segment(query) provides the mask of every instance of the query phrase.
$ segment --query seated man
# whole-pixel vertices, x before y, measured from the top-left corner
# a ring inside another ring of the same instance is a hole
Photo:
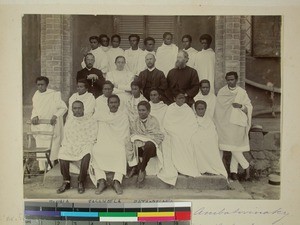
[[[160,148],[159,150],[159,145],[162,143],[164,136],[160,129],[159,123],[157,119],[149,114],[151,110],[150,104],[146,101],[139,102],[137,107],[138,109],[139,118],[134,121],[132,134],[131,136],[131,140],[138,149],[138,154],[134,156],[137,157],[136,161],[139,166],[134,166],[129,176],[130,178],[134,173],[137,169],[139,172],[137,183],[140,184],[144,181],[146,174],[145,170],[150,158],[158,156],[159,162],[158,171],[162,166],[162,154]],[[139,157],[142,157],[142,162],[139,162]]]
[[[210,84],[209,80],[204,79],[200,81],[200,92],[194,97],[194,101],[202,100],[206,102],[207,106],[206,114],[207,114],[212,118],[213,118],[215,109],[216,101],[216,97],[214,93],[210,91]]]
[[[83,102],[84,106],[84,116],[86,117],[90,117],[93,115],[95,108],[95,98],[92,94],[88,92],[88,83],[84,80],[79,80],[77,83],[77,92],[72,95],[69,99],[69,106],[68,115],[68,119],[73,117],[72,108],[72,106],[73,102],[77,100]]]
[[[129,143],[129,123],[127,115],[123,112],[118,110],[120,103],[120,98],[116,95],[111,95],[108,99],[109,112],[103,112],[98,115],[97,118],[99,130],[98,132],[97,141],[93,148],[92,152],[91,169],[90,175],[92,180],[94,184],[97,188],[95,194],[99,195],[106,189],[107,185],[106,172],[114,172],[113,181],[113,187],[118,195],[122,194],[123,192],[121,185],[123,177],[126,173],[126,147],[126,143]]]
[[[67,107],[65,103],[61,98],[61,93],[52,89],[48,89],[49,79],[43,76],[39,76],[36,80],[37,90],[34,95],[32,99],[33,106],[31,118],[32,125],[31,128],[32,131],[51,131],[55,124],[54,130],[54,134],[50,156],[51,161],[57,160],[58,154],[62,139],[63,127],[63,115],[67,112]],[[36,147],[49,147],[51,139],[49,135],[35,135]],[[45,171],[45,159],[38,159],[40,172]],[[39,120],[46,119],[51,120],[51,124],[39,124]],[[40,153],[36,156],[44,156],[44,153]]]
[[[84,104],[80,101],[77,100],[72,103],[72,110],[74,119],[68,120],[65,125],[64,136],[58,157],[60,162],[60,167],[61,173],[63,177],[63,184],[57,191],[58,194],[62,193],[69,189],[70,189],[70,179],[71,179],[69,170],[70,168],[70,162],[81,161],[80,169],[80,173],[78,179],[78,193],[80,194],[84,193],[85,189],[84,184],[86,180],[87,175],[87,171],[89,167],[90,158],[90,154],[93,146],[96,140],[97,130],[97,123],[90,117],[84,117]]]
[[[195,155],[196,164],[198,169],[199,174],[211,174],[222,175],[227,177],[227,172],[222,161],[218,145],[218,137],[216,129],[211,117],[206,113],[207,103],[201,100],[195,101],[195,109],[198,127],[196,133],[192,136],[191,141],[191,146],[194,151]]]
[[[173,164],[176,169],[178,173],[194,177],[198,176],[197,168],[195,164],[194,155],[193,151],[189,147],[191,136],[196,132],[197,128],[197,123],[194,112],[192,110],[185,102],[185,96],[183,90],[182,92],[174,93],[175,98],[175,102],[168,106],[163,123],[164,128],[170,137],[171,151],[171,157]]]

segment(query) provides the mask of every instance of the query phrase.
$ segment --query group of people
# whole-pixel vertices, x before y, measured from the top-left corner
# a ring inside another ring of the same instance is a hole
[[[225,77],[227,85],[220,89],[216,97],[214,93],[214,53],[209,47],[212,40],[211,35],[203,35],[199,38],[203,48],[199,53],[191,48],[192,37],[186,34],[182,38],[184,49],[180,50],[172,42],[172,34],[166,32],[163,36],[164,43],[154,52],[155,40],[151,37],[144,39],[145,51],[138,48],[140,36],[133,34],[129,36],[130,48],[124,52],[119,46],[121,36],[113,35],[111,39],[112,46],[108,48],[109,38],[105,35],[90,37],[91,51],[83,58],[84,68],[77,73],[77,91],[69,99],[68,108],[61,98],[59,92],[47,88],[50,79],[41,76],[36,79],[37,90],[33,97],[32,129],[49,129],[54,125],[55,134],[53,139],[50,160],[59,160],[63,183],[56,193],[63,193],[70,188],[70,170],[78,172],[78,192],[84,194],[87,172],[96,188],[95,194],[101,194],[108,186],[107,172],[113,172],[112,186],[118,195],[123,193],[122,180],[137,175],[137,186],[142,187],[147,175],[155,175],[164,182],[172,186],[176,185],[178,174],[194,177],[205,175],[219,175],[228,176],[222,160],[222,151],[231,151],[230,174],[231,179],[237,179],[238,163],[245,169],[245,178],[249,179],[249,164],[243,155],[243,151],[250,151],[248,133],[251,123],[252,106],[246,91],[237,85],[238,77],[237,72],[228,72]],[[37,146],[45,146],[50,141],[45,136],[37,135],[36,140]],[[40,119],[51,119],[51,125],[38,124]],[[39,160],[40,170],[47,170],[44,162]],[[63,128],[63,115],[68,111],[66,122]]]

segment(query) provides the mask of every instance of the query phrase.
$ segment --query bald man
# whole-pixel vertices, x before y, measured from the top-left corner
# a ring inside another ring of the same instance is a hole
[[[154,54],[150,53],[148,53],[145,57],[145,61],[147,68],[147,69],[141,72],[140,73],[138,79],[141,85],[141,89],[144,96],[149,102],[150,100],[150,92],[153,88],[158,90],[160,95],[161,95],[161,100],[167,103],[167,99],[165,95],[165,91],[167,88],[167,81],[163,72],[159,70],[155,67],[156,58],[155,58]]]

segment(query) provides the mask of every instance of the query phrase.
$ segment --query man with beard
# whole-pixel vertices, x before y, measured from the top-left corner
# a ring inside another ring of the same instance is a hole
[[[177,56],[177,60],[175,66],[176,67],[171,70],[170,70],[167,76],[168,90],[167,88],[166,94],[170,102],[174,102],[175,94],[173,93],[183,92],[186,99],[186,103],[191,107],[194,102],[193,98],[197,95],[197,94],[199,90],[199,80],[198,75],[196,70],[186,65],[188,61],[188,53],[184,51],[180,50]]]
[[[94,67],[95,58],[93,54],[92,53],[88,53],[85,57],[84,60],[86,67],[83,69],[79,71],[78,70],[76,81],[77,79],[77,83],[80,80],[86,80],[89,85],[88,92],[92,93],[95,97],[96,98],[102,94],[102,88],[105,81],[104,76],[103,78],[103,73],[99,70],[95,68]]]

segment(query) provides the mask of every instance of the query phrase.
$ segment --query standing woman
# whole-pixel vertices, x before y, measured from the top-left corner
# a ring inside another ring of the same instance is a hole
[[[251,102],[245,90],[237,85],[238,77],[237,72],[228,72],[225,77],[227,85],[219,90],[217,97],[214,119],[219,138],[219,149],[225,151],[230,151],[232,155],[230,166],[231,177],[234,181],[238,179],[237,172],[239,163],[245,171],[245,180],[250,180],[250,169],[249,164],[243,154],[243,152],[250,150],[248,133],[251,126],[252,109],[253,109]]]

